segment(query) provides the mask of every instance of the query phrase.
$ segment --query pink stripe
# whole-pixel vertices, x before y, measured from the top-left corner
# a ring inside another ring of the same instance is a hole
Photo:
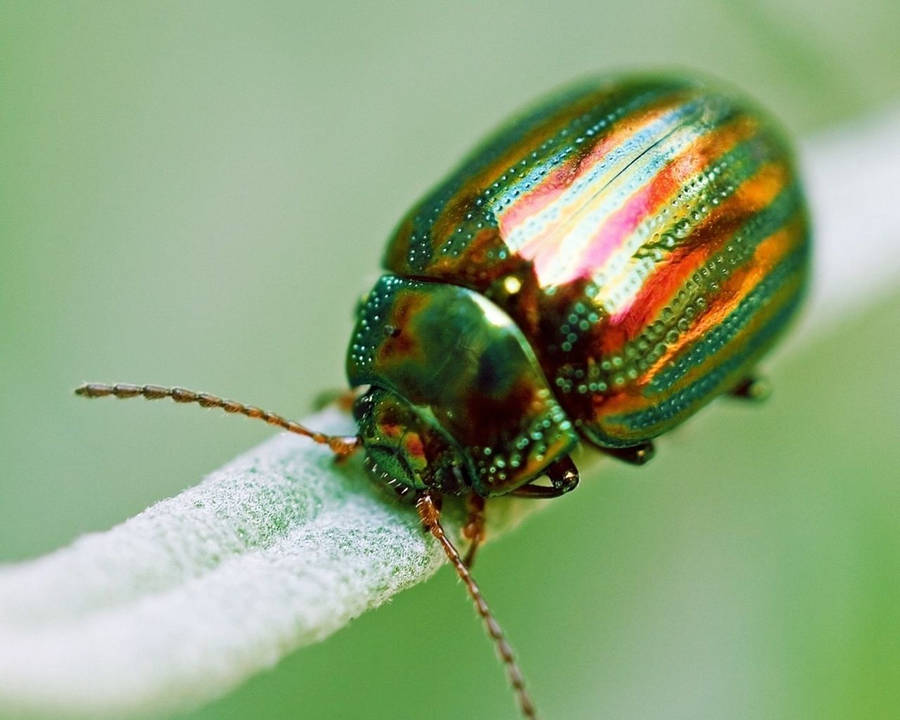
[[[661,180],[665,183],[668,178],[656,176],[651,184],[645,187],[630,198],[623,207],[611,215],[591,241],[586,249],[576,273],[572,276],[577,277],[591,273],[605,264],[620,246],[623,239],[632,233],[643,218],[649,215],[658,203],[658,186]]]

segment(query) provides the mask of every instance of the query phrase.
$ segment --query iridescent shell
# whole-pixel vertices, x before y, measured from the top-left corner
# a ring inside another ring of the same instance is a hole
[[[504,494],[533,479],[581,439],[606,449],[634,447],[664,433],[749,376],[794,313],[802,297],[809,266],[809,228],[804,199],[789,152],[776,126],[765,114],[732,93],[687,78],[631,77],[587,81],[556,95],[503,127],[409,211],[388,243],[384,264],[388,271],[363,304],[348,357],[350,385],[384,386],[414,407],[425,437],[450,437],[462,461],[476,491],[484,495]],[[429,458],[422,455],[406,464],[429,467]],[[413,432],[415,447],[432,447]],[[393,428],[374,428],[380,438]]]
[[[808,277],[809,228],[803,195],[786,145],[770,118],[738,96],[693,80],[638,77],[602,79],[580,84],[544,102],[498,131],[406,215],[388,244],[384,266],[395,274],[457,284],[482,294],[511,316],[528,339],[558,400],[584,439],[602,447],[629,447],[664,433],[748,375],[796,310]]]

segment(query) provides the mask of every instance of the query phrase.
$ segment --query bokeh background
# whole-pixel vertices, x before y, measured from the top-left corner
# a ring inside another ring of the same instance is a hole
[[[306,413],[320,390],[339,387],[354,301],[375,276],[384,239],[404,210],[492,125],[535,96],[580,74],[620,67],[693,67],[727,78],[774,109],[794,135],[803,135],[879,111],[900,99],[899,10],[893,0],[830,4],[817,0],[642,2],[207,2],[0,2],[0,563],[38,556],[88,531],[104,529],[197,481],[199,477],[270,434],[265,426],[166,405],[83,403],[70,390],[84,379],[195,385],[290,414]],[[900,389],[896,365],[900,296],[894,292],[770,368],[777,393],[764,408],[720,402],[661,443],[656,461],[640,471],[605,462],[570,495],[482,553],[477,574],[521,657],[535,695],[549,718],[894,718],[900,714]],[[505,682],[462,590],[447,570],[319,645],[300,651],[216,703],[182,716],[183,720],[223,718],[512,718]]]

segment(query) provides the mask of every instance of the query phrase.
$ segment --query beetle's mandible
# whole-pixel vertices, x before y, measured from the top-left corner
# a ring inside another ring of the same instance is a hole
[[[76,391],[87,396],[170,398],[256,417],[330,446],[338,456],[361,449],[373,478],[415,502],[424,524],[436,537],[465,583],[499,650],[526,718],[536,715],[513,656],[468,570],[482,535],[485,499],[508,494],[539,498],[553,497],[574,489],[579,476],[569,454],[579,442],[626,461],[641,463],[653,456],[652,439],[672,429],[720,394],[759,398],[765,387],[754,375],[759,360],[780,336],[802,299],[809,271],[810,235],[805,202],[789,149],[774,121],[741,95],[689,77],[615,76],[578,83],[550,97],[500,128],[406,214],[389,240],[384,260],[385,273],[360,304],[346,362],[358,435],[349,437],[326,436],[269,412],[207,394],[157,386],[87,384]],[[465,495],[470,509],[468,557],[461,558],[440,524],[440,497]]]

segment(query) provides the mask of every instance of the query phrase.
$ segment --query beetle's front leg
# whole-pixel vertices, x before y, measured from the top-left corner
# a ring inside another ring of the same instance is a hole
[[[485,498],[472,492],[467,498],[466,503],[468,514],[466,523],[462,531],[463,537],[470,542],[463,562],[469,569],[473,566],[476,553],[484,539],[485,527]]]
[[[545,473],[552,485],[549,486],[532,482],[517,488],[510,493],[513,496],[519,497],[542,498],[546,499],[558,497],[574,489],[579,484],[579,472],[570,456],[564,456],[556,461],[546,468]]]
[[[350,389],[333,389],[323,391],[317,394],[313,400],[313,408],[316,412],[322,410],[331,405],[335,405],[340,410],[346,412],[350,412],[359,393],[355,387]]]

